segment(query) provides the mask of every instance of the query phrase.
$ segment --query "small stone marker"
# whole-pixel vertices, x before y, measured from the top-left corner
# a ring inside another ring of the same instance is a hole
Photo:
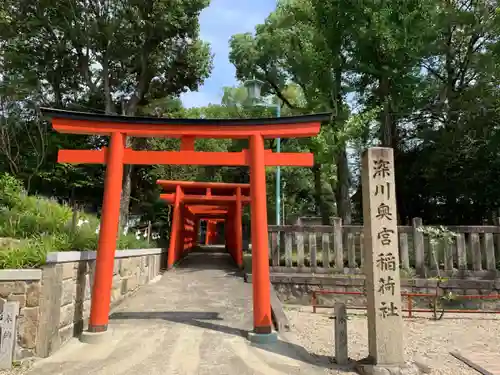
[[[401,308],[397,217],[395,190],[394,165],[393,149],[389,148],[374,147],[365,151],[362,161],[362,187],[364,230],[364,269],[366,278],[369,357],[364,361],[369,366],[363,369],[363,373],[384,373],[384,369],[393,369],[402,373],[400,369],[404,364],[403,327]]]
[[[8,369],[12,368],[13,357],[17,334],[16,329],[16,323],[19,310],[19,302],[15,301],[3,303],[3,310],[0,316],[0,369]]]
[[[335,321],[334,327],[335,345],[335,360],[338,365],[346,365],[349,363],[348,352],[347,327],[347,318],[346,307],[344,303],[335,303],[334,307]]]

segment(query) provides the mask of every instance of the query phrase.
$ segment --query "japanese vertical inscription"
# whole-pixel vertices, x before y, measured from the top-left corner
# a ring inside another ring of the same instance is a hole
[[[15,301],[11,301],[3,303],[3,310],[0,314],[0,369],[10,369],[12,365],[14,349],[16,342],[16,322],[19,311],[19,302]]]
[[[364,232],[364,252],[368,307],[369,351],[371,356],[377,363],[394,364],[403,362],[403,353],[401,305],[400,287],[397,215],[395,195],[393,150],[389,148],[377,148],[369,148],[363,155],[362,176]]]

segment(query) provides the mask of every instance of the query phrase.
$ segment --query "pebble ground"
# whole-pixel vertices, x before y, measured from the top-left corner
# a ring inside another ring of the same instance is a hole
[[[450,355],[450,351],[469,352],[488,352],[497,353],[500,346],[500,315],[490,314],[446,314],[442,320],[436,321],[430,319],[430,315],[421,314],[418,318],[404,318],[404,328],[405,350],[407,359],[420,361],[431,367],[430,375],[477,375],[477,372]],[[334,343],[333,328],[334,320],[330,319],[333,313],[332,309],[321,309],[314,315],[311,307],[298,307],[287,305],[285,311],[293,330],[302,345],[312,353],[321,356],[333,356],[334,350]],[[348,324],[349,356],[356,360],[368,356],[367,341],[367,322],[366,315],[359,311],[348,311],[349,317]],[[328,374],[357,374],[332,369]]]

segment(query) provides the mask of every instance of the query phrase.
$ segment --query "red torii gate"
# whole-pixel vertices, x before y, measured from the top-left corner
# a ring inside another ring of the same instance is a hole
[[[243,268],[242,219],[243,206],[250,203],[250,184],[184,181],[158,180],[157,184],[161,186],[165,193],[160,194],[160,198],[173,205],[173,218],[167,265],[169,269],[187,252],[197,245],[196,241],[198,233],[200,220],[207,220],[206,244],[210,244],[215,232],[215,226],[218,221],[223,221],[225,225],[226,247],[239,268]]]
[[[103,204],[91,303],[91,310],[87,335],[106,332],[108,328],[113,269],[118,229],[123,173],[123,164],[146,165],[158,164],[183,165],[250,166],[250,176],[252,252],[253,319],[254,323],[253,337],[272,334],[272,325],[270,301],[270,283],[268,257],[266,190],[265,166],[297,166],[312,167],[314,156],[310,153],[273,153],[264,147],[264,138],[280,138],[311,137],[319,134],[321,122],[330,120],[331,113],[275,118],[243,119],[174,119],[94,114],[45,108],[41,108],[42,114],[51,118],[53,128],[60,133],[110,136],[109,148],[97,150],[59,150],[58,163],[73,163],[106,164]],[[181,138],[181,151],[137,151],[126,147],[127,136],[134,137],[156,137]],[[239,152],[195,152],[195,138],[249,139],[250,149]]]

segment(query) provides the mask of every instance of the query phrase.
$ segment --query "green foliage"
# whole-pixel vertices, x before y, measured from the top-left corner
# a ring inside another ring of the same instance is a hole
[[[444,259],[445,248],[454,243],[457,233],[453,232],[441,225],[439,226],[431,226],[419,227],[417,230],[427,235],[429,239],[431,256],[437,272],[439,279],[440,277],[440,260]]]
[[[417,230],[427,235],[429,238],[431,245],[438,245],[439,243],[452,244],[457,236],[457,233],[453,232],[441,225],[442,226],[431,226],[419,227]]]
[[[337,214],[345,220],[350,219],[349,208],[353,200],[359,218],[361,199],[359,175],[359,158],[363,149],[374,144],[395,148],[398,206],[402,222],[418,216],[427,221],[455,224],[477,224],[498,215],[500,193],[494,178],[500,171],[498,150],[500,137],[498,132],[500,93],[498,85],[500,73],[499,52],[500,21],[497,2],[488,1],[475,3],[427,0],[421,1],[396,0],[389,2],[371,0],[360,3],[343,0],[281,0],[262,25],[257,25],[254,34],[235,34],[230,41],[230,59],[235,66],[238,78],[243,80],[254,76],[266,82],[264,90],[282,96],[288,86],[294,84],[300,87],[304,99],[299,106],[283,100],[286,106],[304,111],[330,110],[334,118],[309,145],[320,164],[321,178],[331,183],[335,197]],[[367,115],[369,120],[359,122],[349,111],[348,100],[355,104],[358,113]],[[315,195],[320,196],[324,191],[320,184],[315,184]],[[352,126],[352,120],[364,126]]]
[[[98,166],[54,166],[59,148],[97,148],[106,146],[107,140],[102,137],[66,137],[50,133],[46,122],[39,118],[38,109],[40,105],[84,111],[135,115],[142,114],[163,101],[164,109],[173,113],[179,109],[178,95],[189,90],[196,90],[209,75],[212,68],[212,56],[209,45],[199,38],[199,14],[209,4],[209,0],[157,0],[93,1],[87,2],[63,0],[55,4],[47,0],[29,0],[20,2],[4,0],[0,20],[0,114],[0,153],[1,159],[0,171],[7,171],[24,180],[29,192],[51,196],[66,197],[99,205],[102,188],[102,169]],[[121,217],[125,217],[129,207],[130,183],[133,168],[126,168]],[[139,149],[143,146],[142,140],[129,139],[128,144]]]
[[[93,250],[97,249],[98,229],[99,221],[95,216],[80,212],[74,213],[69,206],[57,203],[56,200],[27,195],[23,190],[19,181],[9,175],[1,175],[0,180],[0,233],[2,240],[0,244],[0,268],[26,268],[37,267],[44,263],[48,252],[76,250],[81,251]],[[136,238],[135,234],[120,235],[117,244],[117,249],[134,248],[143,248],[153,246],[141,238]]]
[[[22,182],[16,179],[12,175],[4,174],[0,179],[0,190],[3,194],[0,194],[0,205],[5,206],[9,208],[13,207],[20,203],[22,197],[23,191],[23,187]]]
[[[315,153],[315,157],[323,163],[328,163],[335,159],[335,155],[339,152],[339,148],[342,148],[347,142],[360,139],[367,130],[372,122],[376,119],[380,111],[380,108],[374,108],[364,112],[351,115],[345,122],[341,128],[334,129],[332,126],[325,126],[321,128],[320,134],[312,139],[312,144],[311,148]]]
[[[301,215],[341,216],[345,220],[360,220],[361,191],[359,175],[360,154],[366,147],[379,144],[395,148],[398,217],[402,224],[419,215],[427,223],[466,224],[492,223],[499,210],[500,138],[500,15],[497,1],[465,2],[425,0],[364,1],[330,0],[281,0],[255,32],[235,35],[230,40],[230,58],[240,82],[253,77],[264,80],[263,97],[272,106],[267,108],[251,103],[243,86],[221,88],[221,103],[198,108],[183,108],[179,95],[187,90],[196,90],[209,75],[213,64],[209,45],[199,39],[199,14],[208,4],[208,0],[79,2],[64,0],[54,3],[47,0],[4,1],[0,14],[0,170],[19,178],[30,195],[48,196],[86,206],[88,212],[98,212],[102,201],[104,169],[101,165],[65,165],[56,163],[58,149],[96,149],[107,146],[107,137],[56,134],[38,114],[39,105],[84,111],[179,118],[229,118],[274,117],[279,103],[282,116],[328,111],[333,115],[314,139],[282,139],[282,151],[315,153],[314,168],[281,168],[285,210],[288,222]],[[126,183],[130,177],[131,211],[169,231],[170,209],[158,199],[158,178],[206,181],[249,182],[248,168],[207,167],[203,168],[161,165],[126,168]],[[50,231],[69,220],[65,208],[53,209],[50,202],[38,203],[21,191],[18,181],[3,179],[5,193],[0,199],[3,210],[2,230],[10,234],[31,236]],[[248,146],[245,140],[198,139],[196,149],[207,151],[238,151]],[[131,139],[128,144],[137,150],[178,150],[178,139]],[[95,248],[94,223],[59,241],[71,242],[75,248]],[[267,168],[269,222],[273,224],[275,201],[275,168]],[[266,140],[267,148],[276,148],[276,140]]]

